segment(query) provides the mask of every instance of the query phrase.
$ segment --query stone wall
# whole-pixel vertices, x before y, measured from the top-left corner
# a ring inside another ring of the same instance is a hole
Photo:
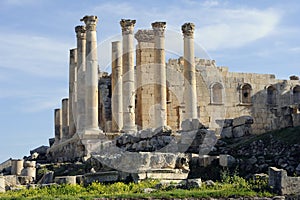
[[[273,192],[283,195],[296,194],[300,194],[300,177],[291,177],[287,176],[287,172],[285,170],[274,168],[276,167],[270,167],[269,170],[269,186],[272,188]]]
[[[111,82],[111,76],[107,76],[109,75],[107,73],[104,73],[100,74],[101,77],[99,81],[99,106],[98,105],[99,111],[99,115],[98,120],[99,118],[99,124],[100,128],[106,132],[110,132],[111,130],[112,113],[111,110],[111,99],[112,95]]]

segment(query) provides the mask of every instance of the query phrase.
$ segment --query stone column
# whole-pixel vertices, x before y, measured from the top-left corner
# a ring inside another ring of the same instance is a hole
[[[62,139],[66,139],[68,138],[69,130],[69,99],[67,98],[63,99],[62,100]]]
[[[197,103],[196,82],[195,68],[194,51],[194,31],[195,25],[192,23],[186,23],[182,26],[182,30],[184,37],[184,79],[185,77],[184,83],[185,87],[184,88],[184,93],[185,115],[185,119],[183,120],[190,119],[197,119]]]
[[[20,176],[23,169],[23,165],[24,161],[23,159],[13,159],[11,162],[12,166],[11,167],[11,175],[16,175]]]
[[[155,126],[157,127],[166,126],[167,124],[167,109],[166,100],[167,102],[166,95],[166,75],[165,54],[165,37],[164,35],[166,26],[166,22],[155,22],[151,24],[153,29],[154,35],[155,46],[154,48],[155,53],[154,57],[155,61],[156,81],[155,94],[156,102],[158,105],[155,109]]]
[[[86,63],[86,30],[85,26],[76,26],[75,29],[76,34],[77,38],[77,109],[76,124],[76,128],[78,133],[82,133],[84,131],[85,127],[85,86],[86,88],[85,83]]]
[[[122,41],[123,49],[122,66],[123,74],[122,78],[123,84],[123,131],[129,133],[136,132],[135,117],[135,93],[134,58],[134,47],[133,49],[134,41],[134,36],[133,34],[134,30],[134,26],[136,22],[135,20],[123,19],[119,22],[122,28]]]
[[[123,108],[122,87],[122,51],[121,42],[119,41],[114,41],[116,42],[112,42],[112,92],[112,131],[119,132],[120,132],[123,126],[123,111],[122,113]]]
[[[59,143],[61,141],[62,137],[62,114],[61,109],[55,109],[54,111],[54,115],[55,131],[55,144]]]
[[[75,134],[76,130],[76,125],[75,127],[76,121],[76,105],[77,99],[76,101],[77,95],[76,83],[77,81],[77,50],[76,48],[70,50],[69,70],[69,133],[68,137],[70,138]]]
[[[97,16],[86,16],[80,20],[85,22],[86,26],[86,70],[85,81],[86,88],[85,86],[86,91],[85,100],[86,118],[85,125],[86,125],[85,129],[89,131],[99,131],[98,120],[98,75],[97,40],[96,25],[98,21]]]

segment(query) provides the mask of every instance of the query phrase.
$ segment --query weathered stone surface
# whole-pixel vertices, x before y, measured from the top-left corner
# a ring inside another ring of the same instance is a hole
[[[226,155],[222,154],[220,155],[219,156],[219,164],[224,167],[230,167],[235,165],[236,161],[236,160],[233,156],[229,155]]]
[[[5,192],[5,180],[4,176],[0,175],[0,193],[3,192]]]
[[[269,170],[269,186],[272,188],[273,192],[277,193],[281,195],[294,194],[299,194],[300,192],[300,177],[291,177],[287,176],[287,172],[285,170],[274,168],[276,167],[270,167]]]
[[[223,127],[221,134],[221,138],[232,138],[233,137],[232,128],[233,127],[225,127],[224,129]]]
[[[76,183],[76,176],[57,176],[59,177],[55,177],[54,182],[58,184],[68,184],[75,185]]]
[[[50,171],[45,174],[43,176],[38,182],[38,184],[42,184],[42,185],[44,184],[48,184],[53,183],[54,173],[53,171]]]
[[[11,161],[12,166],[11,169],[11,175],[21,175],[22,170],[23,168],[23,164],[24,160],[22,159],[14,159],[12,160]]]
[[[188,189],[197,188],[201,188],[202,184],[202,182],[201,178],[197,178],[199,179],[189,179],[187,180],[187,184],[186,184]]]

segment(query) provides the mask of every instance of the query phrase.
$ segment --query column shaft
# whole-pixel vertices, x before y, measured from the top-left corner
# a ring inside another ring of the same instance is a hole
[[[157,127],[166,126],[167,124],[167,111],[166,100],[167,102],[166,95],[166,75],[165,54],[165,40],[164,33],[166,26],[166,22],[156,22],[151,24],[154,32],[155,50],[154,58],[155,60],[156,82],[155,93],[156,102],[158,105],[155,109],[155,121],[156,119],[155,126]]]
[[[134,40],[133,42],[134,37],[133,33],[136,20],[126,20],[122,19],[120,22],[122,29],[122,35],[123,53],[122,62],[123,74],[122,78],[123,84],[123,125],[124,123],[123,130],[125,132],[136,132],[135,117],[135,87],[134,64],[134,54],[133,50]]]
[[[184,92],[185,114],[185,119],[197,119],[197,103],[196,82],[195,68],[194,53],[194,27],[195,27],[193,23],[186,23],[182,26],[182,30],[184,37],[184,79],[185,77],[184,85],[185,83]]]
[[[69,138],[73,136],[75,134],[76,130],[76,125],[75,127],[76,121],[76,116],[77,98],[76,100],[77,94],[76,96],[77,91],[76,87],[77,79],[77,49],[70,49],[69,73]]]
[[[62,100],[62,129],[63,137],[61,138],[65,139],[68,138],[69,130],[69,102],[68,98],[66,98]]]
[[[86,88],[85,84],[86,62],[86,30],[85,26],[76,26],[75,29],[76,34],[77,38],[77,109],[76,124],[76,128],[78,133],[82,133],[85,128],[85,100],[86,96],[85,92]]]
[[[61,109],[55,109],[54,112],[54,116],[55,132],[55,142],[56,144],[59,143],[62,138],[62,114]]]
[[[123,126],[123,114],[122,109],[123,111],[122,84],[122,55],[121,42],[117,41],[116,42],[112,42],[112,90],[112,130],[117,132],[121,131],[121,130]]]
[[[86,109],[86,130],[94,130],[99,131],[98,120],[98,71],[97,44],[97,40],[96,25],[98,20],[96,16],[85,16],[82,20],[86,25],[86,75],[85,79],[86,91],[86,103],[85,101]]]

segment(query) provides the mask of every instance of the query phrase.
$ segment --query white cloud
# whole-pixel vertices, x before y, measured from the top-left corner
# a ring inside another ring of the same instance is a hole
[[[63,42],[53,39],[45,37],[40,36],[28,35],[16,34],[8,32],[2,32],[0,35],[0,53],[2,58],[0,61],[0,67],[3,68],[18,70],[43,77],[64,76],[68,69],[68,65],[64,66],[62,64],[68,64],[68,50],[71,46],[69,43]]]
[[[243,46],[261,38],[265,37],[271,34],[276,28],[279,22],[280,18],[280,14],[274,10],[271,9],[267,10],[251,10],[242,9],[238,10],[224,10],[214,15],[214,20],[219,20],[220,22],[211,25],[205,26],[197,30],[195,37],[197,41],[201,41],[208,50],[224,49],[229,48],[235,48]]]

